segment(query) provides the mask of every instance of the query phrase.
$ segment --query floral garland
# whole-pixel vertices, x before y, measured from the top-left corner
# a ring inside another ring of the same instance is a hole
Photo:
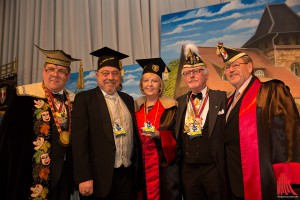
[[[35,151],[33,157],[33,169],[32,173],[33,179],[33,185],[30,189],[32,193],[31,194],[31,199],[36,200],[46,200],[49,191],[50,169],[50,156],[51,146],[50,141],[51,137],[50,128],[50,121],[51,119],[49,109],[49,104],[41,99],[37,99],[39,100],[34,100],[34,132],[36,137],[33,142]]]

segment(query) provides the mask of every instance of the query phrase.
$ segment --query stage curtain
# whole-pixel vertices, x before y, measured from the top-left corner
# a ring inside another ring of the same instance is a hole
[[[45,49],[62,49],[74,57],[83,59],[83,64],[84,70],[91,70],[96,69],[97,59],[92,57],[89,53],[104,46],[113,48],[129,55],[130,57],[124,60],[123,65],[133,64],[136,59],[143,58],[156,57],[160,56],[160,23],[161,15],[220,3],[223,1],[217,0],[0,0],[0,65],[10,62],[16,57],[19,59],[18,78],[18,85],[37,82],[42,80],[41,74],[43,65],[45,58],[33,44],[35,44]],[[77,72],[79,68],[79,62],[72,64],[72,72]]]

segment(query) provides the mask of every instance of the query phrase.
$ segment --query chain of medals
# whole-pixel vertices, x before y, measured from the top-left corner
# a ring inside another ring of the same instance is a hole
[[[191,107],[193,112],[192,121],[191,123],[185,124],[184,132],[186,132],[190,137],[191,138],[202,136],[202,118],[201,116],[208,99],[208,93],[209,89],[207,89],[205,96],[203,101],[201,101],[200,108],[197,113],[197,109],[191,94],[189,98]]]
[[[156,130],[155,127],[157,116],[159,108],[159,104],[158,104],[155,115],[154,121],[153,125],[150,121],[151,120],[147,120],[148,109],[147,106],[147,100],[145,101],[144,110],[144,119],[145,117],[144,123],[144,127],[142,127],[142,132],[148,134],[154,134]],[[153,104],[155,105],[157,101]]]
[[[124,128],[116,121],[116,117],[113,115],[111,106],[108,106],[108,108],[110,116],[113,129],[114,134],[116,137],[125,136],[126,136],[126,132]],[[113,102],[116,106],[116,109],[120,111],[120,123],[124,122],[123,121],[122,114],[122,112],[123,114],[122,109],[120,105],[120,101],[119,97],[116,97],[116,99],[117,103]],[[113,99],[108,98],[111,100]]]
[[[60,137],[59,136],[59,141],[62,146],[68,146],[70,142],[71,130],[71,112],[72,106],[70,102],[70,98],[68,93],[66,93],[67,101],[68,106],[69,104],[68,115],[69,120],[68,127],[68,131],[62,131],[58,118],[61,117],[62,108],[65,107],[64,104],[64,102],[61,102],[59,107],[58,110],[56,108],[53,96],[51,91],[45,87],[45,85],[43,82],[43,88],[45,92],[47,100],[48,100],[49,106],[51,110],[52,116],[53,114],[54,121]]]

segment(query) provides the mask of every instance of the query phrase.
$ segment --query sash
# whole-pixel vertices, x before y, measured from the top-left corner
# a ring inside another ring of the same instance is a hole
[[[241,159],[242,169],[244,188],[244,194],[245,200],[262,200],[261,182],[260,167],[258,141],[257,121],[256,110],[256,97],[259,90],[262,84],[257,78],[252,85],[246,93],[242,101],[239,113],[239,127],[240,141]]]

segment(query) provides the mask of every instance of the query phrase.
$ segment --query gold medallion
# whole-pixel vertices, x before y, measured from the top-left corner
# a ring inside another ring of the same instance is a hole
[[[60,134],[60,142],[64,145],[68,145],[70,141],[70,133],[66,131],[62,131]]]

